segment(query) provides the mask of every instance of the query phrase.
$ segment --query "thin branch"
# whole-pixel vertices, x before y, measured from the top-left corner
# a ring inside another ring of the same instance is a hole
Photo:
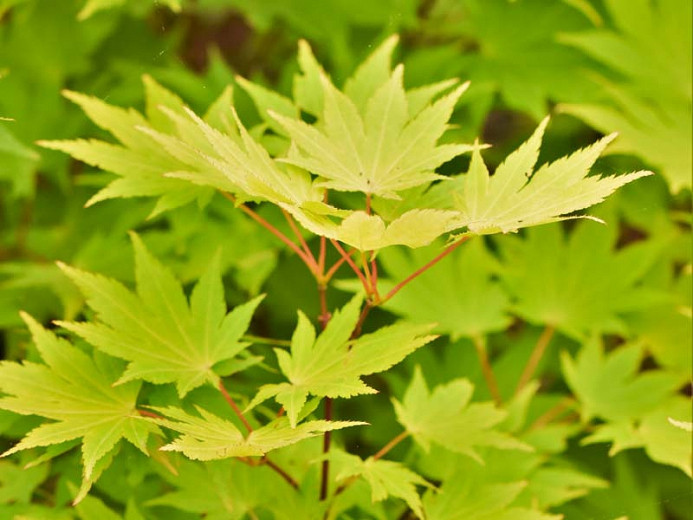
[[[391,298],[407,284],[427,270],[472,237],[468,235],[461,238],[460,240],[449,246],[440,254],[426,264],[415,271],[406,278],[400,282],[381,299],[378,303],[383,303]]]
[[[403,431],[389,442],[375,454],[372,457],[373,460],[378,460],[384,456],[396,446],[405,439],[409,436],[409,432]]]
[[[372,203],[372,197],[371,193],[366,193],[365,204],[365,209],[366,213],[370,215],[372,212],[372,207],[371,209]]]
[[[341,266],[346,260],[345,256],[341,256],[335,263],[327,272],[323,278],[326,284],[330,280]],[[355,250],[353,250],[346,254],[349,256],[349,257],[354,254]],[[320,237],[323,238],[325,237]]]
[[[370,263],[371,265],[372,283],[375,301],[380,301],[380,297],[379,295],[377,286],[378,282],[378,270],[375,255],[372,251]]]
[[[278,346],[287,347],[291,345],[291,343],[289,340],[285,340],[270,338],[247,334],[242,336],[242,340],[251,342],[255,344],[259,344],[274,345]]]
[[[560,416],[572,406],[575,402],[575,398],[567,396],[536,419],[526,430],[530,431],[542,428]]]
[[[326,294],[327,290],[327,285],[320,283],[318,285],[318,289],[320,304],[320,315],[318,316],[318,320],[323,330],[325,329],[331,317],[330,311],[328,311]]]
[[[235,402],[224,386],[221,378],[219,381],[218,388],[226,400],[245,427],[249,434],[253,431],[253,428],[245,417],[241,410]]]
[[[344,259],[350,266],[360,280],[367,294],[370,294],[370,287],[368,282],[364,275],[354,262],[352,258],[348,255],[337,241],[333,239],[329,239],[333,245]]]
[[[318,274],[323,275],[325,269],[326,249],[326,236],[320,236],[320,242],[318,260]]]
[[[329,481],[329,459],[325,458],[322,462],[321,471],[320,500],[323,501],[327,498]],[[331,431],[327,430],[324,434],[323,439],[323,455],[327,455],[329,453],[331,441]],[[325,410],[324,417],[326,421],[330,421],[332,418],[332,398],[325,398]]]
[[[313,263],[316,267],[316,271],[318,265],[316,260],[313,254],[303,236],[298,228],[294,219],[285,209],[281,208],[283,214],[292,231],[297,238],[304,252],[308,258],[310,258]]]
[[[156,413],[149,411],[150,410],[137,409],[138,414],[143,417],[146,417],[158,419],[164,419],[166,418]]]
[[[373,305],[370,300],[366,300],[363,308],[358,320],[352,333],[350,337],[352,340],[359,337],[361,334],[363,324]]]
[[[288,483],[295,489],[299,489],[299,485],[296,480],[293,479],[288,473],[275,463],[268,458],[264,457],[265,464],[271,468],[283,478]]]
[[[239,204],[237,207],[269,231],[285,244],[300,257],[313,273],[316,266],[314,261],[309,257],[292,241],[285,235],[257,213],[244,204]],[[234,196],[225,192],[221,192],[222,195],[236,205],[236,200]]]
[[[551,325],[547,325],[538,339],[521,375],[514,394],[516,394],[531,380],[555,332],[555,328]]]
[[[502,403],[502,399],[495,376],[488,358],[486,346],[484,339],[479,335],[474,335],[472,339],[476,351],[481,365],[483,375],[489,390],[495,403],[500,406]]]

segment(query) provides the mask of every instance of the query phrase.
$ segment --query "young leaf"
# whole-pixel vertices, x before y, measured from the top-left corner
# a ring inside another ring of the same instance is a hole
[[[467,379],[457,379],[445,385],[439,386],[430,394],[420,369],[417,366],[411,383],[406,392],[402,403],[393,399],[397,419],[424,449],[428,450],[432,442],[451,450],[468,456],[482,463],[482,459],[474,448],[484,446],[493,446],[500,449],[523,450],[532,450],[529,446],[494,428],[504,420],[508,413],[495,407],[493,403],[470,403],[474,387]]]
[[[5,452],[2,456],[38,446],[47,446],[78,438],[82,438],[82,456],[84,467],[84,478],[87,482],[96,471],[96,467],[121,439],[125,438],[143,452],[147,453],[146,441],[150,433],[158,432],[158,428],[142,419],[135,408],[140,385],[139,381],[113,387],[115,377],[83,352],[44,328],[26,313],[23,317],[31,331],[33,339],[46,365],[29,362],[22,364],[6,361],[0,362],[0,390],[8,395],[0,399],[0,408],[24,415],[37,415],[56,421],[44,424],[32,430],[16,445]]]
[[[137,290],[134,294],[117,281],[62,265],[62,268],[86,296],[88,304],[97,314],[98,322],[60,322],[61,326],[76,333],[95,346],[112,355],[129,361],[126,371],[118,380],[118,384],[135,379],[141,379],[155,383],[175,383],[181,397],[206,382],[216,385],[219,380],[215,368],[218,363],[237,357],[250,344],[239,340],[247,328],[253,313],[262,298],[258,297],[236,308],[227,315],[218,257],[194,288],[188,304],[181,286],[168,269],[151,255],[137,235],[131,234],[135,253]]]
[[[296,425],[299,413],[308,395],[336,398],[376,392],[361,380],[361,376],[383,371],[398,363],[413,351],[431,341],[437,336],[425,335],[433,326],[401,323],[382,328],[373,333],[364,335],[350,342],[350,337],[359,318],[361,298],[355,297],[339,311],[335,312],[325,330],[316,338],[315,330],[306,316],[299,312],[298,323],[292,338],[290,351],[275,349],[281,371],[290,382],[263,386],[248,407],[250,408],[272,396],[284,406],[292,426]]]
[[[405,501],[419,519],[423,519],[424,515],[420,497],[416,490],[416,485],[432,487],[426,480],[400,463],[386,460],[370,458],[363,461],[360,457],[343,452],[337,451],[332,455],[340,465],[340,470],[335,479],[339,481],[355,476],[360,476],[368,483],[371,489],[371,496],[373,503],[383,500],[389,496],[400,498]]]
[[[326,188],[344,191],[357,191],[392,198],[398,198],[397,192],[441,178],[433,172],[441,164],[473,148],[467,145],[455,144],[436,144],[446,129],[448,120],[457,101],[468,85],[463,85],[413,115],[409,111],[407,96],[403,86],[403,69],[401,65],[389,72],[389,57],[396,40],[390,39],[377,49],[348,82],[343,93],[336,88],[323,72],[320,77],[323,99],[320,127],[309,125],[296,118],[291,118],[274,112],[270,113],[286,130],[296,147],[284,160],[316,174],[322,179],[318,184]]]
[[[538,225],[565,219],[567,214],[597,204],[620,187],[651,172],[641,171],[614,177],[587,176],[590,168],[609,143],[615,138],[615,134],[606,137],[591,146],[543,166],[532,174],[538,155],[542,136],[549,119],[544,119],[532,136],[500,165],[494,175],[490,176],[478,149],[474,151],[462,196],[457,196],[457,207],[461,213],[460,224],[476,234],[506,233],[525,227]]]
[[[167,451],[179,451],[190,459],[207,461],[235,457],[262,456],[275,449],[281,448],[321,434],[325,432],[366,423],[350,421],[307,421],[293,428],[286,417],[281,417],[258,429],[253,430],[245,438],[238,428],[232,423],[197,407],[200,417],[193,416],[176,407],[157,408],[153,407],[155,411],[171,419],[151,419],[157,423],[183,435],[160,449]]]
[[[208,166],[193,145],[200,146],[206,144],[204,138],[189,130],[191,123],[186,127],[176,123],[168,114],[184,114],[183,105],[179,98],[146,76],[142,79],[146,87],[148,120],[135,110],[112,106],[98,99],[74,92],[65,91],[64,96],[80,106],[95,124],[114,135],[122,144],[118,145],[98,140],[40,141],[40,146],[65,152],[86,163],[120,176],[90,199],[87,205],[111,198],[148,196],[160,197],[153,214],[184,205],[196,199],[207,200],[211,192],[208,186],[191,186],[189,182],[164,175],[173,172],[203,171],[201,175],[209,179],[207,183],[232,192],[235,187],[230,181]],[[174,140],[174,136],[183,137],[184,145],[177,147],[173,153],[150,135],[146,134],[143,129],[155,135],[164,135]],[[211,145],[207,144],[202,152],[212,151]]]

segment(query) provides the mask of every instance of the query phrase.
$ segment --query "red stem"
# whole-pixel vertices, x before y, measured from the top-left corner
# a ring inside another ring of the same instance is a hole
[[[285,235],[262,217],[254,211],[244,204],[236,206],[242,211],[269,231],[285,244],[300,257],[312,272],[314,272],[316,266],[314,260],[312,260],[292,241]],[[221,192],[223,196],[236,205],[236,200],[234,196],[228,193]]]
[[[299,489],[299,484],[284,470],[279,466],[266,457],[265,460],[265,464],[271,468],[283,478],[288,483],[295,489]]]
[[[460,240],[449,246],[441,253],[425,265],[415,271],[406,278],[400,282],[377,303],[382,303],[390,299],[406,285],[438,262],[457,248],[472,237],[468,235],[461,238]]]
[[[494,401],[498,406],[502,405],[502,399],[497,382],[488,358],[486,347],[483,340],[480,336],[477,335],[472,338],[480,363],[482,370],[482,372],[488,388]]]
[[[384,456],[402,441],[409,436],[409,432],[406,431],[402,432],[390,441],[374,455],[372,456],[373,460],[378,460]]]
[[[364,275],[351,258],[344,250],[338,242],[333,239],[329,239],[333,245],[344,259],[350,266],[356,274],[360,280],[367,294],[370,295],[370,289],[369,284]]]
[[[153,412],[147,410],[137,409],[137,413],[138,412],[140,416],[153,418],[158,419],[164,419],[166,418],[162,416]]]
[[[334,275],[342,264],[346,261],[345,257],[341,256],[335,263],[327,272],[324,276],[325,282],[328,282]],[[354,254],[355,250],[353,250],[347,253],[349,257]]]
[[[297,238],[303,250],[306,255],[306,257],[310,258],[312,262],[315,266],[317,271],[318,266],[317,262],[313,254],[303,236],[297,226],[294,219],[286,210],[282,208],[281,210],[284,216],[292,231]]]
[[[231,396],[225,388],[221,379],[219,381],[218,388],[226,400],[245,427],[249,434],[254,430],[240,409]]]

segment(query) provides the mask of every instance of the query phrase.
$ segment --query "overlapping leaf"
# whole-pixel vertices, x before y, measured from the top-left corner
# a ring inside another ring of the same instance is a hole
[[[405,501],[418,518],[424,518],[423,510],[420,498],[415,486],[432,486],[426,480],[400,463],[371,457],[365,460],[357,456],[342,452],[337,452],[331,457],[338,461],[341,466],[339,472],[336,476],[336,480],[339,481],[356,476],[363,478],[371,488],[371,498],[374,503],[385,499],[389,496],[400,498]]]
[[[398,363],[413,351],[431,341],[435,336],[426,334],[433,326],[401,323],[382,328],[373,333],[364,335],[355,340],[349,340],[359,318],[361,298],[356,296],[344,307],[335,313],[324,331],[316,338],[315,330],[306,316],[299,312],[298,324],[292,338],[290,351],[275,349],[281,371],[290,382],[262,386],[249,408],[271,397],[284,406],[292,426],[296,425],[298,415],[309,395],[336,398],[376,392],[361,380],[361,376],[383,371]]]
[[[53,420],[32,430],[16,445],[5,452],[3,456],[33,447],[50,445],[81,438],[85,480],[89,480],[97,470],[96,466],[113,450],[120,439],[126,439],[145,453],[148,435],[159,430],[153,424],[145,422],[136,411],[136,402],[140,386],[140,382],[131,382],[117,386],[112,385],[118,376],[108,364],[92,358],[65,340],[44,329],[28,315],[22,315],[31,331],[33,339],[46,365],[25,361],[22,365],[4,360],[0,365],[0,390],[8,395],[0,399],[0,408],[24,415],[36,415]]]
[[[576,338],[584,338],[587,333],[614,333],[625,334],[629,331],[623,319],[625,313],[637,310],[647,310],[665,299],[663,291],[652,289],[642,283],[644,275],[655,263],[662,251],[663,243],[653,240],[641,241],[615,251],[618,231],[613,224],[603,227],[590,222],[580,222],[567,239],[559,226],[547,226],[529,230],[524,240],[511,236],[499,238],[500,250],[504,259],[501,277],[512,297],[516,300],[515,311],[526,320],[538,324],[549,324]]]
[[[85,294],[88,304],[97,314],[98,322],[60,322],[60,325],[78,334],[86,340],[111,355],[130,361],[118,384],[139,378],[154,383],[175,383],[181,396],[206,382],[217,384],[220,361],[234,362],[233,370],[240,370],[258,361],[255,357],[239,357],[249,344],[239,340],[248,327],[252,315],[261,298],[257,298],[236,308],[227,314],[218,262],[215,261],[196,286],[188,302],[179,283],[168,270],[149,253],[139,238],[132,234],[135,253],[137,291],[133,293],[117,281],[98,275],[63,266],[65,271]]]
[[[233,423],[197,407],[200,416],[195,416],[175,407],[153,408],[159,413],[164,415],[170,419],[152,419],[157,423],[183,435],[160,449],[167,451],[180,451],[190,459],[207,461],[235,457],[262,456],[273,450],[293,444],[305,439],[319,435],[325,432],[366,423],[350,421],[306,421],[295,427],[289,424],[288,418],[281,417],[260,428],[254,430],[245,437]]]
[[[693,56],[692,3],[674,0],[608,0],[605,6],[613,22],[613,27],[604,26],[593,30],[561,35],[561,41],[574,46],[609,67],[612,79],[597,77],[595,82],[603,95],[597,103],[570,103],[559,106],[561,111],[574,115],[602,132],[618,131],[622,136],[614,152],[636,154],[664,175],[674,194],[690,187],[693,168],[691,145],[693,139],[692,70]]]
[[[642,171],[611,177],[587,176],[589,170],[606,146],[615,138],[615,134],[606,137],[594,144],[570,155],[543,166],[532,174],[538,157],[540,144],[548,119],[544,119],[530,139],[514,152],[498,167],[493,176],[490,176],[478,149],[474,152],[463,192],[457,199],[457,206],[461,214],[461,224],[475,234],[506,233],[524,227],[538,225],[564,219],[566,215],[601,202],[618,188],[652,172]]]
[[[483,446],[492,446],[500,449],[523,450],[532,450],[529,446],[494,428],[504,420],[507,414],[504,410],[498,409],[492,402],[470,403],[474,388],[468,380],[458,379],[447,384],[436,387],[432,393],[429,390],[418,366],[401,404],[397,399],[393,401],[398,420],[414,437],[419,444],[427,450],[433,442],[452,451],[466,455],[482,462],[475,448]]]
[[[345,86],[345,92],[338,90],[324,73],[320,75],[323,103],[319,127],[275,113],[271,114],[288,132],[295,146],[285,160],[320,176],[320,184],[328,188],[343,191],[355,191],[387,197],[397,197],[397,192],[438,179],[433,170],[443,163],[471,149],[469,145],[436,143],[447,128],[447,122],[457,101],[466,88],[466,83],[413,115],[410,111],[409,100],[403,86],[403,69],[401,65],[389,73],[389,62],[395,39],[390,39],[374,52]]]

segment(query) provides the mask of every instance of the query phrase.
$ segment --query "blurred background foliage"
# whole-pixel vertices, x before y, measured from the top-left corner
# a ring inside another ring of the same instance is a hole
[[[617,131],[620,137],[596,170],[607,173],[647,168],[658,174],[628,186],[596,211],[608,221],[607,230],[592,223],[547,226],[512,236],[501,236],[462,250],[413,284],[374,318],[386,322],[388,312],[440,322],[439,331],[450,336],[452,345],[424,348],[398,369],[373,383],[384,391],[364,413],[384,419],[346,441],[352,445],[379,446],[388,440],[394,420],[388,396],[402,394],[415,364],[423,367],[430,386],[462,375],[478,383],[481,398],[485,390],[472,343],[482,341],[489,346],[503,395],[510,395],[538,335],[546,326],[556,330],[555,345],[541,366],[548,389],[563,390],[558,346],[574,354],[577,342],[589,335],[603,335],[608,349],[627,341],[642,350],[642,368],[663,367],[677,375],[684,393],[691,393],[691,204],[692,78],[691,2],[682,0],[63,0],[0,0],[0,344],[5,360],[31,356],[17,311],[26,310],[41,320],[70,319],[82,311],[82,298],[55,265],[56,260],[132,282],[132,256],[126,231],[136,228],[152,251],[188,283],[197,278],[220,247],[231,304],[261,292],[269,293],[254,329],[257,334],[288,338],[298,308],[316,316],[317,304],[310,277],[298,261],[218,195],[201,208],[190,205],[147,219],[154,203],[146,199],[113,200],[84,209],[84,202],[109,180],[110,176],[36,145],[35,141],[102,135],[78,109],[61,96],[62,88],[84,92],[123,106],[143,107],[142,74],[148,74],[181,96],[194,110],[204,110],[239,75],[289,94],[299,38],[308,40],[320,61],[339,85],[373,47],[393,32],[401,35],[398,59],[404,62],[408,87],[456,77],[473,82],[455,111],[450,135],[470,142],[477,137],[494,146],[485,156],[492,169],[548,114],[553,114],[541,160],[553,159],[594,140],[599,134]],[[567,438],[566,457],[614,484],[555,510],[576,518],[615,518],[620,510],[613,503],[628,503],[630,519],[685,518],[692,499],[684,474],[631,450],[608,460],[604,443],[585,447]],[[431,255],[437,245],[422,251],[385,251],[381,257],[387,273],[396,279]],[[263,123],[248,95],[239,87],[233,91],[241,118],[250,126]],[[23,435],[32,421],[0,414],[0,433],[11,439]],[[467,158],[446,163],[442,172],[464,172]],[[44,481],[46,474],[23,475],[31,490]],[[279,227],[284,225],[271,207],[259,211]],[[0,501],[29,502],[31,493],[6,498],[0,490]],[[110,483],[120,501],[130,483]],[[346,300],[347,293],[329,294],[332,307]]]

